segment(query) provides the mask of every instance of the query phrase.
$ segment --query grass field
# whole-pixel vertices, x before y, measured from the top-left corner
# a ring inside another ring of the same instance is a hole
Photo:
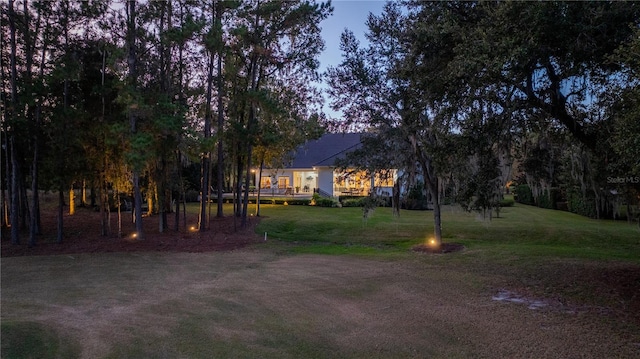
[[[640,263],[640,229],[622,222],[592,220],[568,212],[545,210],[529,206],[519,205],[515,207],[502,209],[501,218],[485,219],[475,213],[467,213],[454,206],[445,206],[443,212],[443,241],[458,242],[472,249],[490,249],[490,254],[510,254],[528,257],[533,256],[582,258],[604,260],[622,260]],[[423,242],[433,234],[432,212],[403,211],[398,218],[393,217],[389,208],[379,208],[368,220],[364,220],[360,209],[354,208],[335,209],[329,208],[300,207],[295,209],[295,215],[289,215],[293,210],[286,206],[262,206],[262,213],[270,219],[263,222],[258,230],[285,241],[312,244],[333,244],[335,249],[355,244],[354,253],[367,247],[403,250]],[[316,245],[308,251],[317,250]],[[308,250],[300,247],[298,251]]]
[[[567,358],[640,357],[640,231],[625,223],[592,220],[566,213],[519,205],[502,210],[501,217],[488,222],[476,215],[445,207],[443,219],[444,241],[464,243],[466,250],[441,256],[412,252],[411,246],[424,242],[433,230],[431,212],[403,212],[395,219],[388,208],[378,208],[366,222],[359,208],[325,208],[263,205],[258,235],[268,234],[268,242],[232,252],[195,254],[183,253],[116,253],[2,258],[2,358],[469,358]]]

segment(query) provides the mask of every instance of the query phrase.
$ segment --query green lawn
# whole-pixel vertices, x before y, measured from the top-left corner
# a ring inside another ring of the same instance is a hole
[[[444,241],[462,243],[471,250],[482,249],[490,255],[502,256],[506,255],[596,259],[601,260],[621,260],[640,263],[640,231],[637,227],[618,221],[593,220],[566,212],[549,210],[522,205],[502,209],[501,218],[494,218],[490,221],[475,213],[468,213],[451,206],[444,206],[442,224]],[[270,237],[289,242],[296,242],[307,245],[315,243],[320,245],[298,248],[293,251],[319,251],[326,253],[322,248],[331,245],[338,252],[380,252],[379,249],[404,250],[429,238],[433,232],[433,219],[431,211],[402,211],[398,218],[393,218],[390,208],[378,208],[365,222],[360,208],[327,208],[262,205],[262,214],[268,218],[258,228],[259,233],[267,232]]]

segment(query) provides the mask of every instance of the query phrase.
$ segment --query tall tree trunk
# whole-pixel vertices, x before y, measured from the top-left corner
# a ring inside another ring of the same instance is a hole
[[[120,238],[122,237],[122,221],[121,204],[119,190],[119,189],[116,185],[115,192],[115,200],[117,204],[117,237]]]
[[[108,236],[110,232],[110,211],[111,209],[109,205],[109,190],[106,176],[108,165],[108,158],[106,150],[106,134],[103,133],[102,138],[102,145],[105,150],[102,159],[102,167],[99,174],[99,184],[100,206],[101,228],[101,236]],[[100,120],[104,125],[106,113],[105,82],[106,59],[107,53],[106,47],[101,50],[102,59],[101,68],[101,116]]]
[[[438,181],[436,177],[435,181],[436,187],[431,189],[433,205],[434,227],[434,238],[436,242],[435,244],[439,247],[442,243],[442,239],[441,216],[441,210],[440,197],[437,188],[437,183]]]
[[[183,183],[182,172],[181,167],[180,154],[179,150],[176,150],[176,165],[178,173],[179,184],[179,188],[176,192],[177,194],[175,198],[175,224],[174,228],[176,232],[179,231],[180,223],[180,203],[182,192]]]
[[[29,202],[27,194],[27,187],[24,176],[20,170],[19,174],[20,182],[19,189],[20,187],[20,226],[21,230],[26,231],[28,228],[28,224],[30,221],[30,215]]]
[[[136,91],[137,77],[136,33],[136,0],[127,0],[127,13],[128,17],[127,30],[128,60],[129,71],[128,76],[129,84],[135,92]],[[144,236],[142,218],[142,196],[139,181],[140,173],[139,164],[134,164],[132,174],[135,210],[135,220],[136,236],[137,240],[144,240]],[[130,107],[129,112],[130,131],[132,136],[135,136],[137,132],[137,119],[134,110]]]
[[[209,177],[208,175],[210,185],[208,186],[207,199],[208,197],[207,206],[207,223],[206,221],[207,228],[210,228],[212,202],[211,197],[212,199],[212,187],[213,169],[214,166],[211,163],[211,159],[209,162]]]
[[[438,179],[435,174],[435,170],[430,160],[426,160],[426,166],[424,167],[425,173],[425,183],[431,196],[433,204],[434,228],[434,236],[435,246],[440,247],[442,243],[441,215],[441,208],[439,196],[438,185]]]
[[[184,186],[182,170],[181,154],[179,148],[176,151],[176,169],[178,173],[179,183],[175,206],[175,232],[179,231],[180,223],[180,202],[184,195]],[[180,110],[182,114],[182,108],[185,104],[184,95],[184,85],[183,87],[184,79],[184,59],[183,55],[184,51],[184,42],[180,41],[178,48],[178,101]],[[184,14],[183,3],[180,1],[180,13],[179,17],[181,26],[184,26]],[[186,219],[184,224],[186,229]]]
[[[146,193],[147,193],[146,200],[147,198],[147,216],[151,216],[155,211],[155,207],[154,202],[157,202],[157,185],[150,180],[149,181],[149,182]]]
[[[209,56],[207,82],[206,103],[204,125],[204,142],[206,147],[202,156],[201,175],[201,196],[199,222],[199,231],[202,232],[206,231],[207,211],[208,194],[210,185],[209,182],[210,152],[208,147],[211,134],[211,107],[212,99],[213,77],[213,73],[214,59],[212,51],[208,51]]]
[[[80,206],[82,207],[86,207],[87,205],[87,195],[86,180],[83,179],[82,181],[81,194],[81,202]]]
[[[257,189],[256,210],[256,217],[260,217],[260,209],[261,189],[261,180],[263,171],[264,163],[264,152],[261,157],[260,164],[259,172],[256,185]]]
[[[434,208],[433,210],[434,216],[434,239],[433,246],[440,247],[442,243],[441,216],[441,211],[439,195],[438,177],[437,177],[436,172],[431,159],[417,150],[415,138],[412,138],[410,142],[414,149],[414,153],[421,166],[425,183],[424,186],[431,195]]]
[[[19,195],[20,191],[19,184],[20,183],[18,171],[19,172],[14,135],[12,134],[10,138],[10,152],[12,168],[11,169],[11,190],[10,194],[11,198],[11,212],[10,216],[11,230],[11,244],[20,244],[19,222],[20,220],[19,215],[20,211],[19,204]]]
[[[217,217],[224,217],[223,208],[224,174],[223,130],[224,126],[223,95],[224,92],[222,66],[222,53],[223,49],[222,44],[222,33],[221,31],[218,40],[220,42],[217,53],[217,136],[218,136],[217,151]],[[216,20],[221,22],[222,12],[220,8],[216,12]]]
[[[32,203],[33,213],[30,219],[29,247],[36,246],[37,236],[40,232],[39,213],[39,202],[38,179],[38,146],[37,135],[34,135],[34,145],[32,167],[32,174],[31,172],[32,180],[31,186],[32,194]],[[34,133],[38,132],[36,130]]]
[[[15,137],[15,129],[11,129],[8,139],[9,156],[11,157],[11,180],[9,193],[10,199],[10,206],[11,244],[20,244],[19,222],[18,193],[18,185],[19,181],[18,174],[18,161],[16,152]],[[10,56],[11,78],[11,98],[9,112],[9,119],[14,125],[17,121],[17,105],[18,101],[17,96],[17,74],[16,51],[17,46],[16,41],[16,26],[15,19],[16,15],[14,11],[14,0],[9,0],[8,5],[8,13],[10,32],[10,43],[11,51]]]
[[[245,189],[242,213],[242,220],[241,225],[243,229],[247,226],[248,206],[248,197],[251,173],[253,144],[253,131],[257,121],[256,114],[256,107],[255,100],[250,101],[249,116],[247,124],[247,131],[248,135],[247,142],[247,159],[245,179]],[[260,80],[262,76],[262,70],[257,56],[255,53],[252,61],[251,68],[250,90],[256,92],[257,92],[260,86]],[[258,24],[258,17],[256,17],[256,27]]]
[[[6,196],[3,189],[2,191],[3,193],[3,226],[10,227],[10,221],[9,216],[10,216],[11,179],[11,169],[9,160],[10,156],[10,152],[9,139],[8,132],[6,126],[6,121],[2,122],[3,130],[0,134],[1,137],[4,133],[4,136],[3,146],[4,150],[4,178],[7,190]],[[3,116],[6,112],[2,114]]]
[[[243,195],[244,195],[242,206],[242,214],[241,227],[244,228],[247,226],[248,208],[248,202],[250,182],[251,172],[251,163],[252,151],[253,147],[250,141],[247,147],[247,157],[246,172],[244,178],[244,191]]]
[[[161,91],[168,98],[173,99],[173,95],[171,91],[171,86],[168,73],[169,74],[171,70],[171,46],[165,42],[165,32],[171,30],[172,2],[165,2],[161,8],[160,29],[160,67]],[[160,157],[160,167],[158,173],[156,184],[156,193],[158,217],[158,227],[160,234],[167,230],[167,213],[172,207],[166,202],[170,200],[170,196],[167,192],[168,185],[167,174],[167,164],[165,152],[161,150]]]
[[[64,198],[63,193],[65,186],[66,178],[67,174],[65,170],[66,156],[66,140],[67,136],[66,131],[66,117],[68,113],[69,105],[69,74],[65,72],[64,76],[63,91],[63,116],[59,117],[62,124],[62,129],[60,133],[61,137],[61,148],[58,154],[59,198],[58,226],[57,241],[58,243],[62,243],[63,239],[63,214],[62,209],[64,205]],[[69,41],[68,28],[69,16],[68,14],[69,2],[64,0],[64,23],[63,27],[64,37],[64,51],[65,55],[69,54]],[[72,210],[75,210],[74,203],[70,203],[70,215]]]
[[[156,187],[157,204],[159,216],[158,217],[159,222],[158,224],[159,232],[162,233],[167,230],[167,211],[170,210],[170,203],[168,206],[166,202],[169,197],[166,192],[167,187],[165,169],[167,165],[163,155],[162,154],[161,163],[162,169],[159,177],[160,179]]]
[[[63,242],[63,226],[64,204],[64,188],[61,181],[58,191],[59,196],[58,197],[58,202],[57,225],[57,243],[59,244]]]
[[[33,212],[30,223],[30,231],[29,246],[33,246],[36,245],[37,237],[41,232],[39,196],[39,150],[40,140],[39,140],[41,121],[42,107],[41,101],[39,101],[36,106],[34,122],[35,122],[35,126],[32,137],[33,144],[32,175],[32,204]],[[39,77],[44,78],[44,72],[48,43],[45,41],[43,45],[39,69]],[[48,30],[49,24],[47,21],[47,28]],[[44,33],[49,32],[46,29]]]
[[[138,170],[134,170],[132,178],[133,178],[134,202],[134,219],[136,231],[135,234],[137,240],[144,240],[143,228],[142,221],[142,197],[139,182],[139,175]]]
[[[0,227],[4,228],[8,228],[9,222],[9,215],[8,192],[10,182],[8,158],[9,158],[9,153],[8,151],[9,147],[7,137],[8,132],[7,127],[7,115],[6,111],[0,111],[0,162],[0,166],[4,166],[4,172],[0,173],[3,177],[0,181]],[[6,77],[2,60],[0,58],[0,78],[4,79]],[[7,189],[5,193],[5,184]]]
[[[241,211],[242,207],[241,205],[242,183],[242,178],[243,180],[242,174],[244,167],[244,163],[241,155],[242,151],[241,145],[242,144],[238,143],[237,163],[235,181],[235,217],[241,217]]]
[[[73,184],[72,184],[69,191],[69,214],[70,216],[75,214],[75,193],[74,189]]]

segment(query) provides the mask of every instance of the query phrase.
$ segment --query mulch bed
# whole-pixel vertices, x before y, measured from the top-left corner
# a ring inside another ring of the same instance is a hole
[[[439,246],[435,246],[426,244],[422,244],[412,247],[413,251],[432,254],[441,254],[457,252],[464,250],[465,247],[461,244],[455,243],[443,243]]]
[[[187,215],[186,227],[181,216],[180,230],[175,231],[174,214],[168,214],[168,230],[160,234],[158,228],[158,215],[143,218],[144,240],[139,240],[133,237],[135,230],[130,213],[122,213],[122,236],[117,238],[117,213],[111,213],[111,236],[101,236],[100,214],[88,208],[79,208],[73,216],[64,214],[64,238],[62,243],[56,243],[57,233],[56,213],[45,212],[41,214],[42,234],[37,237],[37,245],[31,248],[27,245],[29,237],[28,230],[21,230],[20,244],[14,246],[10,242],[10,233],[8,228],[2,228],[1,257],[87,253],[156,251],[165,252],[199,252],[226,251],[241,248],[253,243],[261,242],[261,238],[254,231],[260,218],[250,217],[247,228],[241,228],[239,219],[231,215],[221,218],[211,217],[209,229],[205,232],[201,233],[194,230],[197,225],[197,215]]]

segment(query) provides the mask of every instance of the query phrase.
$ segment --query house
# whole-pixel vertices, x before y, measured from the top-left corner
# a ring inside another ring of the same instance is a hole
[[[262,178],[256,180],[262,190],[269,189],[278,194],[310,194],[317,192],[324,196],[338,196],[345,195],[366,196],[374,186],[379,193],[392,194],[392,188],[397,177],[397,171],[391,169],[379,172],[372,178],[363,171],[352,169],[341,171],[335,165],[337,159],[342,158],[349,152],[360,147],[362,134],[358,133],[334,134],[326,134],[316,140],[309,141],[297,149],[292,155],[292,160],[290,164],[281,169],[263,169]]]

